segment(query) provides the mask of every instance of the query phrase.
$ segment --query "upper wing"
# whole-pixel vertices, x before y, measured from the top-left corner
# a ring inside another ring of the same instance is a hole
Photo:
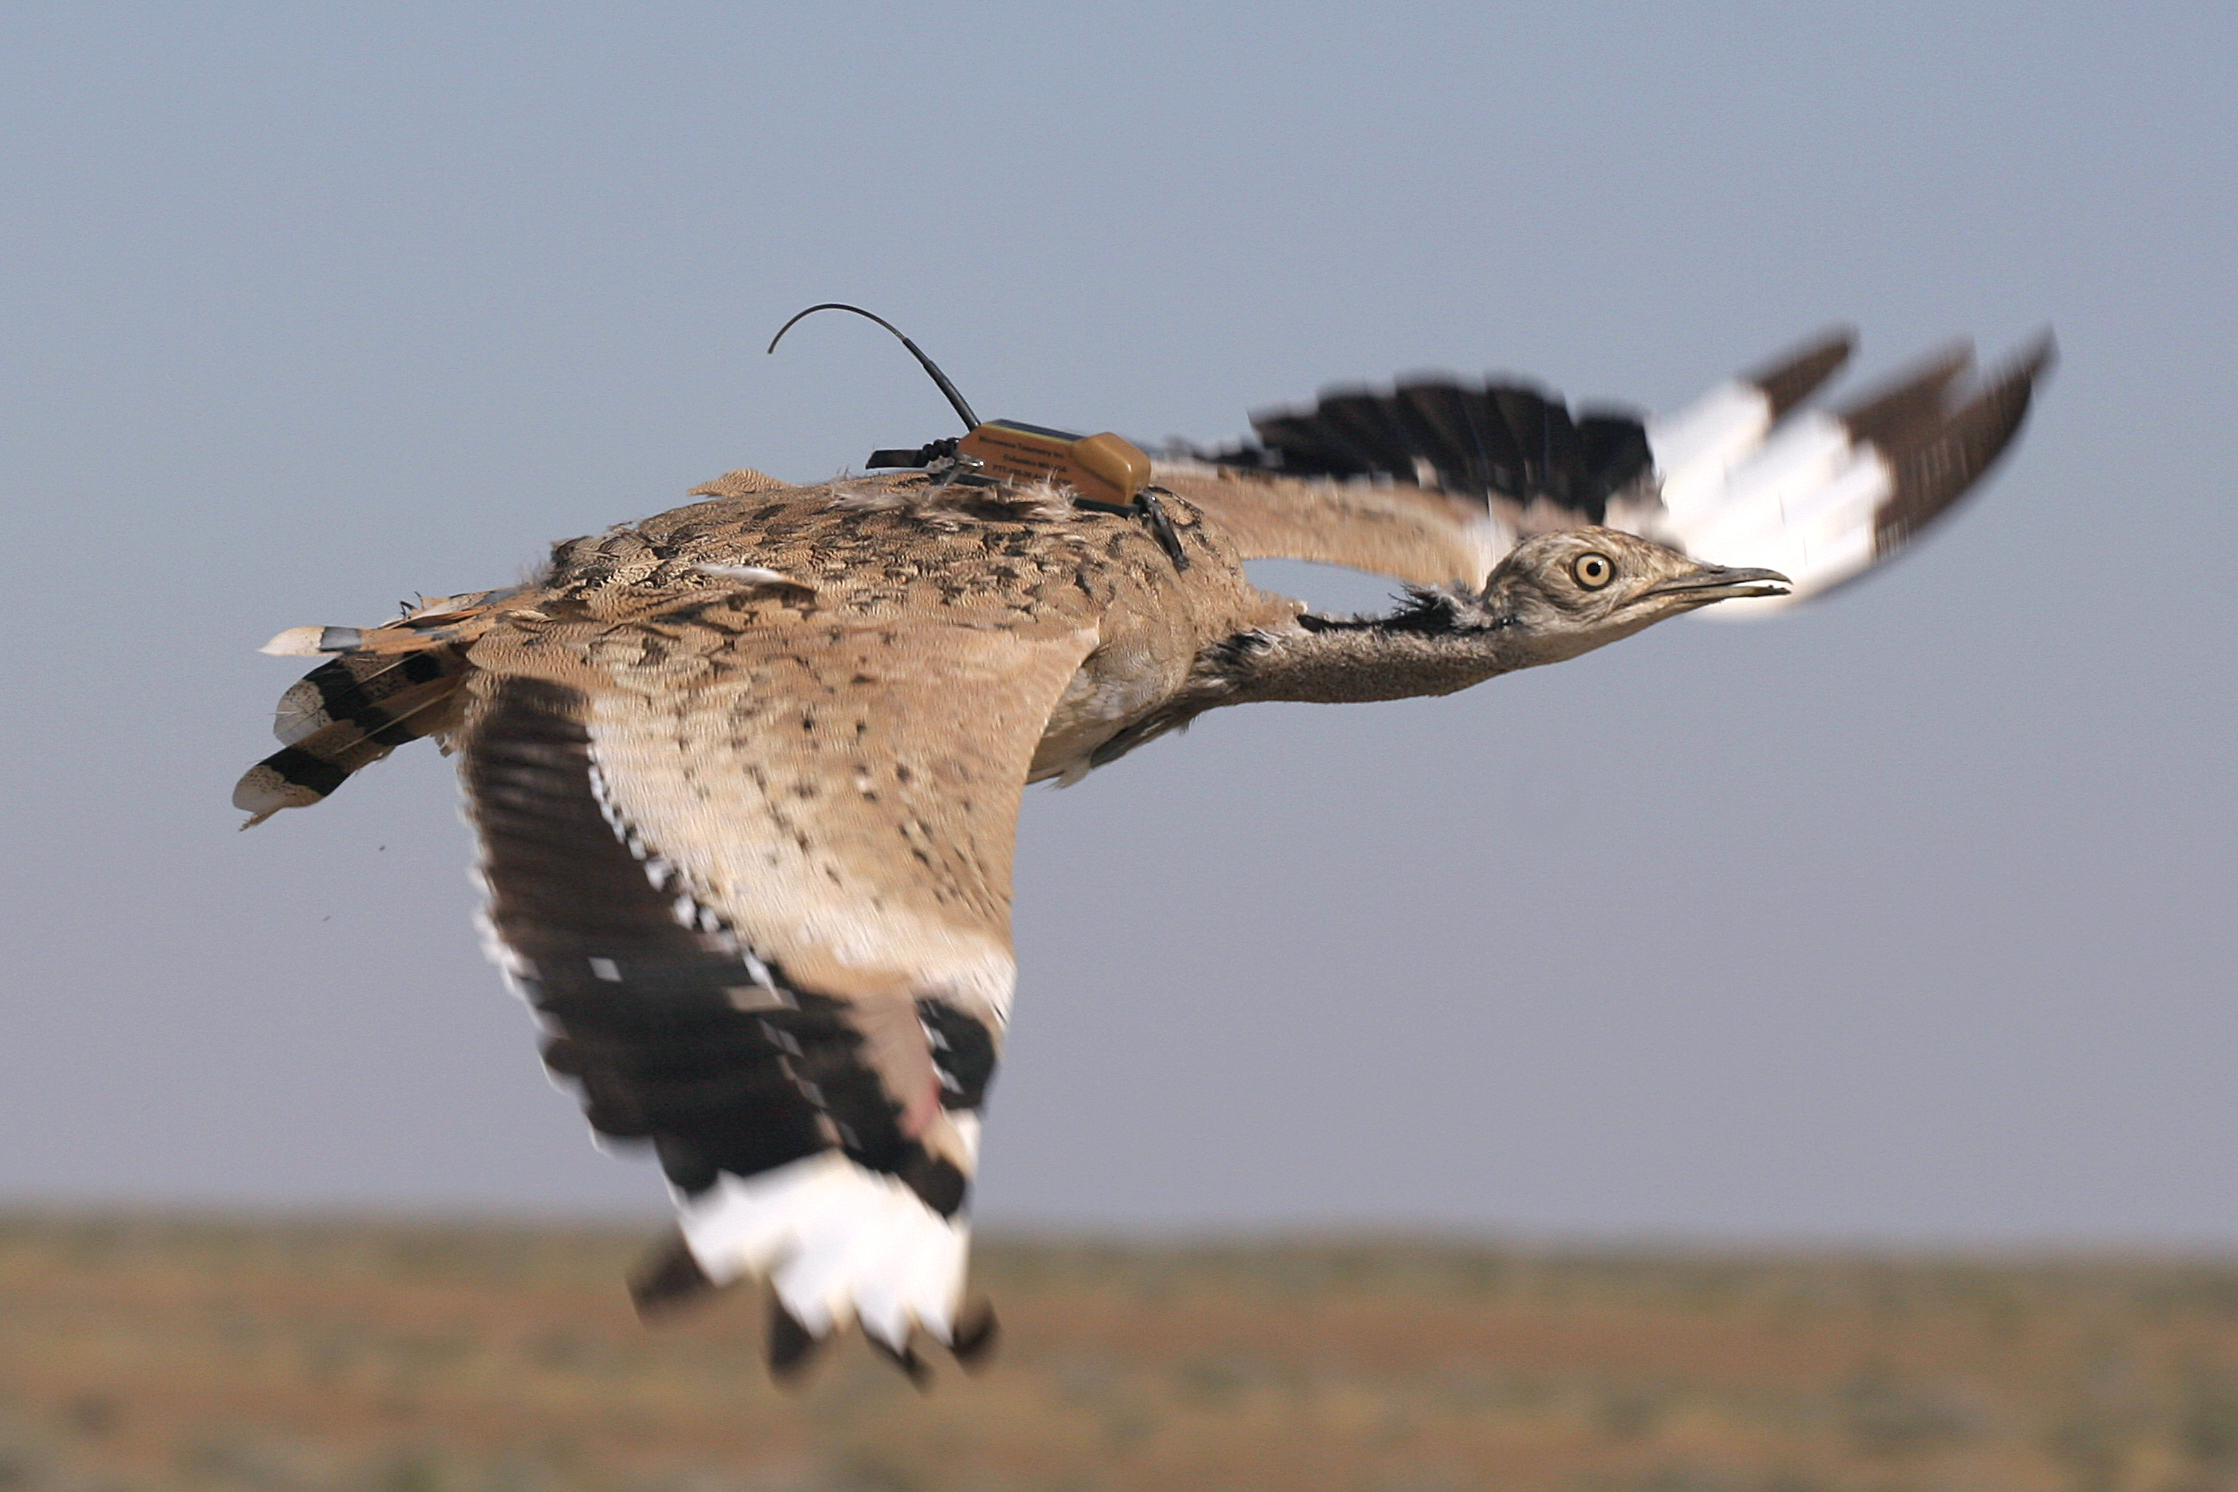
[[[2048,339],[1976,384],[1965,382],[1971,356],[1962,349],[1932,360],[1885,387],[1827,410],[1801,406],[1847,359],[1853,340],[1840,332],[1715,388],[1674,416],[1644,420],[1604,410],[1574,416],[1556,399],[1520,386],[1419,379],[1387,391],[1332,390],[1312,410],[1261,412],[1252,419],[1260,442],[1156,468],[1156,480],[1208,510],[1253,558],[1294,558],[1346,565],[1421,584],[1477,586],[1519,537],[1552,528],[1603,523],[1663,541],[1706,561],[1781,569],[1796,583],[1791,597],[1734,604],[1750,610],[1780,606],[1844,582],[1898,551],[1969,489],[2011,442],[2052,354]]]
[[[852,1318],[904,1357],[914,1326],[956,1345],[965,1242],[962,1208],[974,1161],[978,1111],[999,1048],[1014,976],[1009,936],[1011,844],[1026,770],[1048,714],[1096,636],[1092,626],[841,618],[765,597],[628,622],[517,615],[479,642],[459,744],[470,815],[481,837],[493,950],[553,1031],[547,1063],[580,1084],[593,1127],[610,1136],[650,1141],[679,1192],[684,1249],[640,1287],[640,1302],[749,1273],[769,1275],[783,1308],[772,1354],[793,1352]]]

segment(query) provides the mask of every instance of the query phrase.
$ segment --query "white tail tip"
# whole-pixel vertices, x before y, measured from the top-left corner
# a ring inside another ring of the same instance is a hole
[[[306,626],[287,629],[277,634],[260,648],[261,653],[273,656],[316,656],[321,654],[320,642],[327,629],[319,626]]]

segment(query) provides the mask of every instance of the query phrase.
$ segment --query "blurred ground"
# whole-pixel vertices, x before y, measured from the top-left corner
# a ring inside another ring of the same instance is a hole
[[[950,1370],[922,1397],[852,1342],[798,1395],[774,1390],[758,1362],[759,1303],[734,1296],[688,1323],[647,1331],[630,1317],[618,1283],[646,1239],[609,1229],[0,1216],[0,1489],[146,1489],[799,1489],[1553,1489],[1786,1492],[2024,1489],[2191,1492],[2238,1488],[2238,1262],[1723,1254],[1376,1243],[1157,1248],[1000,1242],[980,1246],[978,1278],[1000,1305],[1008,1334],[993,1369],[973,1380]]]

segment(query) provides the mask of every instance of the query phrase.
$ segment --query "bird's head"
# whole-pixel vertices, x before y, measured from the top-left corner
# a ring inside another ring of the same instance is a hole
[[[1790,584],[1786,576],[1768,569],[1736,569],[1698,562],[1669,547],[1616,530],[1588,527],[1538,534],[1521,542],[1492,572],[1476,601],[1492,623],[1529,654],[1531,663],[1554,663],[1618,640],[1663,619],[1725,599],[1786,594]]]

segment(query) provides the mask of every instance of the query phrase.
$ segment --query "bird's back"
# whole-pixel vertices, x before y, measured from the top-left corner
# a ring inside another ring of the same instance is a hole
[[[832,629],[869,629],[885,671],[906,675],[955,628],[1038,635],[1093,633],[1085,658],[1047,718],[1029,775],[1034,780],[1086,771],[1091,752],[1181,687],[1198,652],[1228,636],[1290,619],[1298,605],[1251,587],[1234,544],[1189,502],[1168,501],[1182,563],[1136,518],[1075,508],[1068,492],[1042,487],[941,485],[915,474],[797,486],[741,469],[694,490],[702,501],[554,546],[550,563],[525,587],[437,601],[385,628],[294,628],[300,650],[340,653],[292,691],[282,713],[317,723],[245,776],[236,801],[258,815],[320,801],[352,773],[407,740],[457,731],[467,682],[476,675],[532,677],[576,687],[622,680],[649,693],[691,690],[744,633],[812,668],[830,666]],[[867,676],[824,679],[835,698],[874,687]],[[930,702],[968,715],[985,704],[968,694]],[[410,679],[406,714],[382,706]]]

